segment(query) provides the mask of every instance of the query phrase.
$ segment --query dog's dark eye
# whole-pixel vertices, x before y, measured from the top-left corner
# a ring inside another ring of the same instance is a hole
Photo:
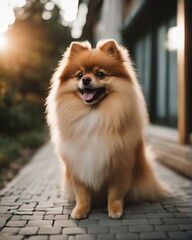
[[[96,73],[96,76],[100,79],[101,79],[105,78],[105,74],[103,72],[99,71]]]
[[[77,75],[77,78],[80,79],[83,77],[83,73],[81,72],[80,71]]]

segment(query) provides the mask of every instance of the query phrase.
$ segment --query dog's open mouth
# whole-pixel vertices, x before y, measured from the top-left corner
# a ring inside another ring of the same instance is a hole
[[[87,103],[93,103],[100,99],[105,93],[106,92],[106,88],[104,87],[100,87],[102,88],[97,88],[91,89],[93,88],[88,88],[80,89],[79,87],[79,90],[83,97],[83,100]]]

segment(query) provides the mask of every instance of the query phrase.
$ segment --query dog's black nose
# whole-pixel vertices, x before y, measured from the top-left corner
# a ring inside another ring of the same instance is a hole
[[[91,82],[91,78],[89,77],[85,77],[82,79],[83,85],[88,86]]]

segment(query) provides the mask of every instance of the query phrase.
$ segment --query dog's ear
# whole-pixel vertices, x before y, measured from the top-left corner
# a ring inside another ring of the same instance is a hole
[[[86,50],[91,49],[91,46],[89,42],[87,41],[83,41],[85,42],[73,42],[71,43],[69,48],[70,50],[70,54],[77,54],[81,52],[82,51]]]
[[[112,39],[108,39],[110,40],[102,40],[97,43],[97,49],[101,49],[99,50],[103,51],[112,56],[119,59],[120,57],[121,59],[121,55],[117,45],[116,41]]]

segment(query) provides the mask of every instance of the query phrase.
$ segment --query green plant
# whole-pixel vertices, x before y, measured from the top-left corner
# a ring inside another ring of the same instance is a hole
[[[7,167],[12,161],[16,161],[18,157],[22,156],[22,154],[23,150],[28,149],[34,150],[36,149],[44,143],[47,139],[47,132],[45,128],[40,128],[42,129],[38,129],[30,131],[23,132],[13,137],[9,136],[0,136],[0,167]]]

